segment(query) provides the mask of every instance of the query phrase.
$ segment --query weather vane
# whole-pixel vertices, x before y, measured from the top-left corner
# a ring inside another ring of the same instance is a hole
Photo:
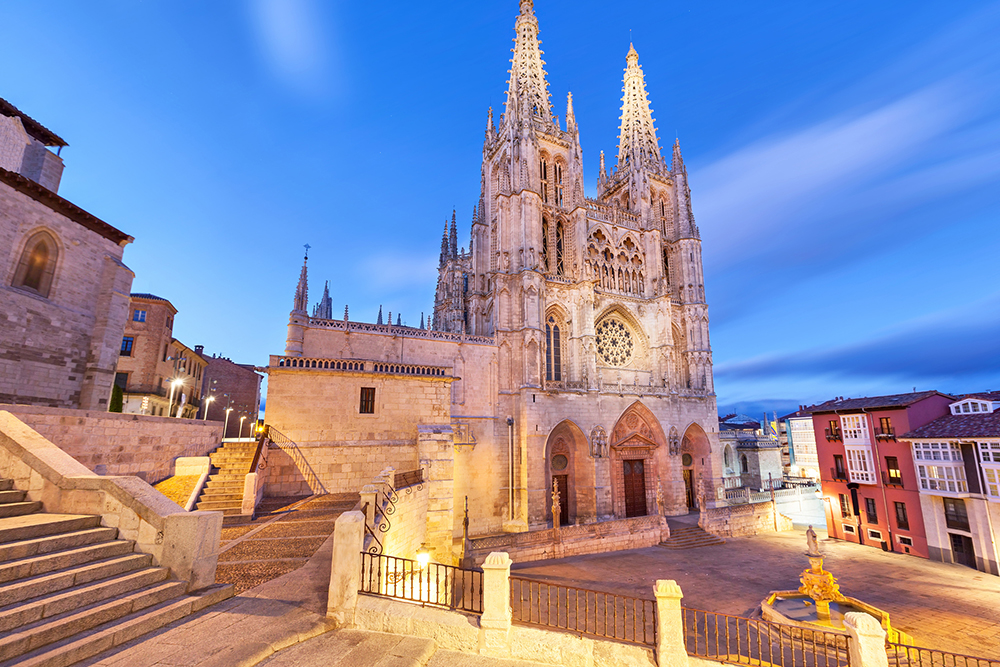
[[[308,257],[308,251],[311,247],[308,243],[304,245],[305,250],[305,254],[306,260]]]

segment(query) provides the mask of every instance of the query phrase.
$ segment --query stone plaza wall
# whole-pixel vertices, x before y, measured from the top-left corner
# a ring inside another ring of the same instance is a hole
[[[268,455],[264,495],[271,497],[306,495],[314,493],[356,493],[390,463],[400,470],[411,470],[419,467],[416,442],[365,442],[350,442],[320,443],[315,442],[295,443],[294,448],[286,449],[273,446]]]
[[[772,533],[778,531],[792,530],[793,526],[792,520],[779,512],[775,523],[775,510],[771,501],[762,503],[744,504],[706,509],[701,512],[699,522],[700,527],[713,534],[723,537],[746,537],[764,533]]]
[[[174,474],[174,461],[179,457],[204,456],[221,444],[222,424],[216,422],[56,408],[18,405],[0,405],[0,409],[8,411],[92,471],[109,475],[133,475],[153,484]]]

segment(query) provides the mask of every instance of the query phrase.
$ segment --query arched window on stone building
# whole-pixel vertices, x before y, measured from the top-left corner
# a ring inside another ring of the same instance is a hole
[[[54,237],[46,231],[39,231],[30,237],[25,245],[12,282],[12,286],[35,293],[43,297],[48,297],[58,259],[58,245]]]
[[[741,455],[741,474],[749,474],[749,465],[748,460],[746,455]]]
[[[564,259],[564,227],[562,221],[557,221],[556,226],[556,273],[561,276],[565,276]]]
[[[553,381],[557,382],[562,381],[561,355],[561,334],[560,329],[554,317],[550,315],[547,319],[545,328],[546,334],[546,381]]]
[[[555,205],[559,207],[563,207],[563,187],[562,166],[557,162],[554,166],[555,199]]]
[[[540,168],[540,189],[543,203],[548,203],[548,166],[545,158],[543,156],[540,160],[539,170]]]
[[[548,220],[543,217],[542,220],[542,239],[541,262],[542,272],[548,272],[549,268],[549,227]]]

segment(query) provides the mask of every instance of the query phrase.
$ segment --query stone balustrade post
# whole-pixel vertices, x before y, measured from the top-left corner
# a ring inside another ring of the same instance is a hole
[[[375,528],[375,520],[379,511],[378,500],[379,492],[377,487],[371,484],[363,486],[360,493],[360,504],[367,524],[374,532]]]
[[[512,562],[507,552],[491,552],[482,565],[483,573],[483,612],[481,616],[479,650],[481,654],[500,657],[509,655],[510,649],[509,645],[512,614],[510,603],[510,568]]]
[[[338,517],[335,523],[331,573],[328,595],[327,615],[332,621],[335,627],[352,627],[355,622],[356,605],[362,577],[362,552],[364,548],[364,515],[357,511],[349,511]]]
[[[381,478],[382,477],[390,492],[395,491],[395,469],[391,466],[387,466],[380,474]]]
[[[850,612],[845,615],[843,622],[845,628],[850,636],[849,644],[850,664],[854,667],[888,667],[888,658],[886,650],[886,633],[877,619],[867,613],[859,612]]]
[[[688,667],[688,655],[685,646],[683,620],[681,609],[682,592],[675,580],[657,580],[654,587],[657,608],[656,613],[657,633],[656,658],[658,667]]]

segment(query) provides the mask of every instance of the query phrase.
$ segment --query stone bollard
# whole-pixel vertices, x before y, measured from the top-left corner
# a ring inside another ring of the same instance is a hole
[[[658,667],[688,667],[688,656],[685,646],[683,621],[680,602],[683,596],[681,589],[674,580],[657,580],[654,589],[657,607],[656,613],[657,631],[656,658]]]
[[[355,622],[355,614],[362,573],[362,553],[364,546],[364,514],[357,511],[349,511],[337,518],[335,525],[331,572],[328,595],[327,615],[333,622],[335,627],[352,627]]]
[[[843,624],[850,636],[849,646],[850,664],[854,667],[888,667],[888,662],[886,647],[886,633],[877,619],[867,613],[859,612],[849,612],[844,617]]]
[[[495,657],[508,656],[510,651],[509,645],[512,613],[510,606],[510,569],[512,561],[506,552],[491,552],[482,565],[483,573],[483,611],[480,622],[479,653]]]

